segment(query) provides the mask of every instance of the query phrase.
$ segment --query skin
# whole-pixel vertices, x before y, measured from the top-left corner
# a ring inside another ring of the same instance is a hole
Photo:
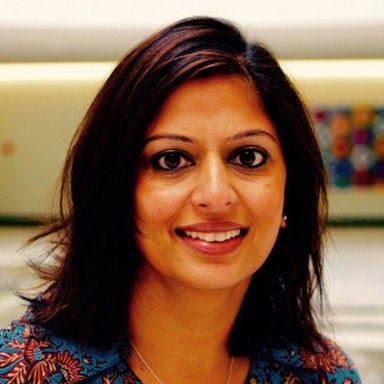
[[[247,80],[235,75],[228,75],[190,81],[181,86],[172,93],[148,131],[135,194],[136,214],[139,231],[137,241],[144,257],[145,262],[131,302],[129,324],[135,343],[157,373],[166,383],[201,382],[225,382],[224,374],[229,364],[226,342],[252,275],[258,270],[267,258],[276,240],[279,230],[284,227],[283,212],[286,171],[280,143],[275,128],[265,112],[254,88]],[[237,358],[235,364],[232,382],[243,382],[250,362],[248,358]],[[134,354],[131,363],[145,382],[152,383],[153,379]]]

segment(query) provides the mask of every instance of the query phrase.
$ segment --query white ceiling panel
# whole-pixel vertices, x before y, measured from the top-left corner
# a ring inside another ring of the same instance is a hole
[[[153,31],[162,26],[181,18],[194,15],[208,15],[226,18],[234,22],[251,38],[264,41],[274,49],[280,56],[288,58],[319,58],[384,57],[384,0],[324,0],[320,1],[306,0],[276,0],[272,1],[258,0],[187,0],[19,0],[0,0],[0,61],[48,61],[89,60],[117,60],[133,45]]]

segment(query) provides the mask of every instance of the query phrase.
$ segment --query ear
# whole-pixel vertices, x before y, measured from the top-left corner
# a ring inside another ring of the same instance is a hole
[[[283,215],[281,219],[281,223],[280,226],[283,230],[284,229],[287,227],[287,216],[285,215]]]

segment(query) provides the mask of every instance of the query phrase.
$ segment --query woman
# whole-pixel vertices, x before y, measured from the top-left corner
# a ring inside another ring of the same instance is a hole
[[[296,92],[271,54],[262,46],[245,42],[238,30],[228,23],[209,18],[191,18],[167,27],[143,42],[123,59],[110,76],[92,104],[71,146],[62,176],[61,219],[38,237],[54,236],[57,264],[38,269],[48,283],[48,289],[34,301],[23,320],[14,322],[1,333],[0,382],[41,383],[45,382],[130,383],[310,383],[314,382],[359,383],[359,377],[348,358],[337,345],[322,336],[316,327],[312,298],[316,287],[322,294],[322,246],[327,213],[325,174],[320,154],[307,113]]]

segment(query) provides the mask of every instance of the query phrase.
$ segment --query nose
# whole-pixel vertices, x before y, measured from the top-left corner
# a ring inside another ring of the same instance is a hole
[[[194,183],[195,183],[192,195],[192,203],[197,209],[213,213],[223,213],[231,209],[236,202],[238,198],[236,191],[233,184],[233,176],[225,163],[219,158],[213,156],[201,164],[198,175],[197,174]]]

